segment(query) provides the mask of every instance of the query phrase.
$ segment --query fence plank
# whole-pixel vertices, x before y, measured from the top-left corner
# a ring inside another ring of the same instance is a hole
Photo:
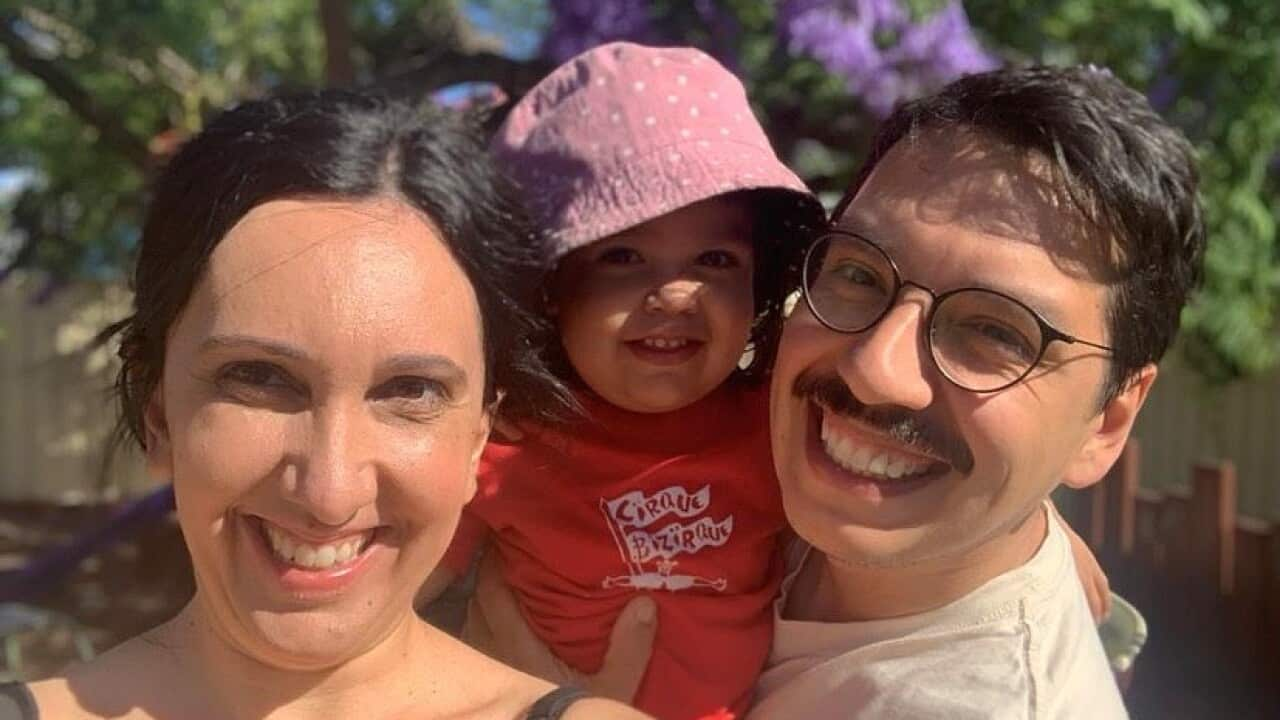
[[[1193,468],[1192,489],[1192,521],[1190,528],[1194,536],[1196,569],[1202,579],[1212,584],[1221,596],[1231,596],[1235,583],[1235,542],[1237,487],[1235,467],[1230,461],[1198,462]]]
[[[1269,610],[1273,589],[1273,552],[1276,530],[1268,523],[1254,518],[1242,517],[1237,520],[1235,530],[1236,552],[1236,568],[1233,604],[1233,611],[1228,619],[1234,626],[1234,633],[1250,664],[1261,669],[1268,669],[1277,656]]]

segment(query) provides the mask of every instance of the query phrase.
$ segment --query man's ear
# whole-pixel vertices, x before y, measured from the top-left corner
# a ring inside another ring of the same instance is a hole
[[[147,470],[154,478],[169,481],[173,480],[173,468],[172,447],[167,420],[164,413],[164,403],[161,389],[158,385],[149,398],[144,408],[143,417],[145,445],[144,452]]]
[[[1148,364],[1135,374],[1115,397],[1102,408],[1094,422],[1095,426],[1083,444],[1077,458],[1068,468],[1063,478],[1063,484],[1078,489],[1090,486],[1100,481],[1116,461],[1128,440],[1134,422],[1146,399],[1157,374],[1157,365]]]

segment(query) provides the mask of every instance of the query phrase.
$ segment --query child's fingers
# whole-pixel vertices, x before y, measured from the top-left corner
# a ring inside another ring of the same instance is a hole
[[[588,683],[589,689],[595,694],[628,703],[632,701],[643,678],[648,665],[657,628],[656,607],[652,599],[644,595],[634,599],[626,606],[615,623],[610,638],[610,644],[601,669]]]

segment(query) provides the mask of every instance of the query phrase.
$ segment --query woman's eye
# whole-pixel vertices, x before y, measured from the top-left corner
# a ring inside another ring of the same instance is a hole
[[[597,262],[610,265],[625,265],[643,262],[643,257],[635,249],[624,247],[615,247],[603,251],[597,258]]]
[[[252,407],[268,408],[281,411],[296,411],[303,407],[308,396],[308,389],[277,365],[261,361],[232,362],[219,370],[215,378],[215,384],[222,396],[232,401]]]
[[[377,387],[371,394],[372,399],[381,400],[434,404],[448,399],[448,389],[438,381],[427,378],[412,376],[401,376],[392,379]]]
[[[273,387],[292,388],[294,384],[284,371],[271,363],[261,362],[237,362],[224,367],[219,374],[219,380],[245,386],[264,389]]]
[[[699,265],[717,268],[731,268],[740,266],[741,262],[735,254],[728,251],[720,250],[713,250],[702,253],[698,258]]]

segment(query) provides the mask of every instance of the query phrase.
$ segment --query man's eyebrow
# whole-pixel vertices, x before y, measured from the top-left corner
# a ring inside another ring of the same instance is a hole
[[[874,241],[880,242],[871,228],[871,224],[858,216],[855,210],[849,208],[832,224],[832,228],[838,230],[855,234]]]
[[[1069,334],[1074,334],[1070,329],[1064,326],[1064,321],[1054,302],[1033,285],[1022,285],[1003,282],[979,281],[974,281],[968,287],[978,287],[1000,293],[1016,299],[1030,308],[1051,325]],[[894,257],[895,244],[891,238],[884,238],[871,228],[871,224],[858,217],[851,207],[833,224],[833,228],[854,234],[872,241]],[[938,293],[945,292],[955,288],[934,288]],[[909,281],[914,279],[908,276],[902,279]]]
[[[298,360],[307,359],[307,355],[304,351],[286,343],[250,335],[237,334],[213,335],[200,342],[199,351],[227,349],[254,349],[275,356],[287,359]]]

